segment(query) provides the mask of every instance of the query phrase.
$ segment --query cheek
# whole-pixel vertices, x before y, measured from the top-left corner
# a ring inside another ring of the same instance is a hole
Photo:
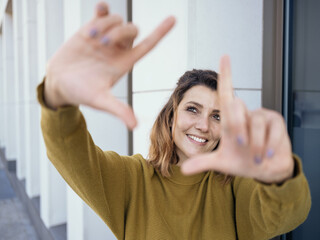
[[[184,131],[185,131],[192,127],[194,123],[193,119],[186,115],[187,114],[182,114],[177,118],[176,125],[176,126],[179,130]]]
[[[213,138],[216,139],[220,139],[221,135],[221,127],[220,123],[213,123],[213,126],[210,128],[213,130],[211,130]]]

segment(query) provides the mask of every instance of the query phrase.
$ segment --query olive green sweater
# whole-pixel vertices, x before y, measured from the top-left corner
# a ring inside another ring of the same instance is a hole
[[[303,222],[307,217],[311,203],[310,194],[307,181],[302,171],[301,162],[296,158],[296,176],[280,186],[274,185],[265,185],[252,179],[237,177],[230,183],[224,186],[221,182],[221,178],[213,172],[202,173],[191,176],[183,176],[178,166],[172,166],[172,177],[164,178],[139,154],[131,156],[120,156],[114,152],[105,152],[95,145],[89,133],[83,116],[77,107],[66,107],[53,111],[45,107],[43,100],[43,83],[38,88],[38,98],[42,106],[42,120],[41,125],[49,159],[67,182],[72,188],[104,221],[110,228],[118,239],[141,240],[201,239],[234,240],[267,239],[293,229]]]

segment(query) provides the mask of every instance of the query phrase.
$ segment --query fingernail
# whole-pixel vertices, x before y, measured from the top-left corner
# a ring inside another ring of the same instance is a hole
[[[99,12],[103,12],[107,9],[102,5],[98,5],[98,10]]]
[[[237,136],[237,143],[241,146],[245,145],[244,144],[244,140],[242,136]]]
[[[274,154],[274,151],[272,149],[268,149],[267,153],[267,157],[270,158],[272,158]]]
[[[101,39],[101,43],[104,45],[108,45],[110,41],[110,40],[111,39],[106,36],[105,36]]]
[[[262,158],[258,156],[255,156],[254,160],[256,164],[261,164],[262,162]]]
[[[93,38],[96,37],[98,33],[97,29],[93,28],[94,29],[91,29],[89,34],[91,35],[89,36]]]

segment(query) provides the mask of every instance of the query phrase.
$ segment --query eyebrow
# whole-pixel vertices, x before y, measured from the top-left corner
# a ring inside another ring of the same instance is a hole
[[[193,104],[200,108],[203,108],[203,105],[197,102],[193,101],[190,101],[185,104]],[[213,109],[212,113],[213,112],[218,113],[221,111],[217,109]]]

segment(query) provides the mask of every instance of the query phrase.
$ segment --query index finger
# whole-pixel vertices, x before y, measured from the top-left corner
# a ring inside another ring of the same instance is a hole
[[[218,79],[218,92],[220,103],[222,107],[226,105],[227,106],[232,103],[233,99],[234,99],[232,83],[231,66],[230,59],[228,55],[225,55],[221,57],[220,62],[220,73]]]
[[[154,48],[157,43],[169,32],[174,25],[175,23],[175,19],[173,16],[169,16],[171,17],[166,18],[153,32],[135,47],[132,49],[131,62],[133,64],[136,62],[141,58],[153,48]]]
[[[100,3],[96,4],[96,9],[95,14],[97,18],[102,17],[109,14],[109,7],[107,3],[103,2],[98,2]]]

